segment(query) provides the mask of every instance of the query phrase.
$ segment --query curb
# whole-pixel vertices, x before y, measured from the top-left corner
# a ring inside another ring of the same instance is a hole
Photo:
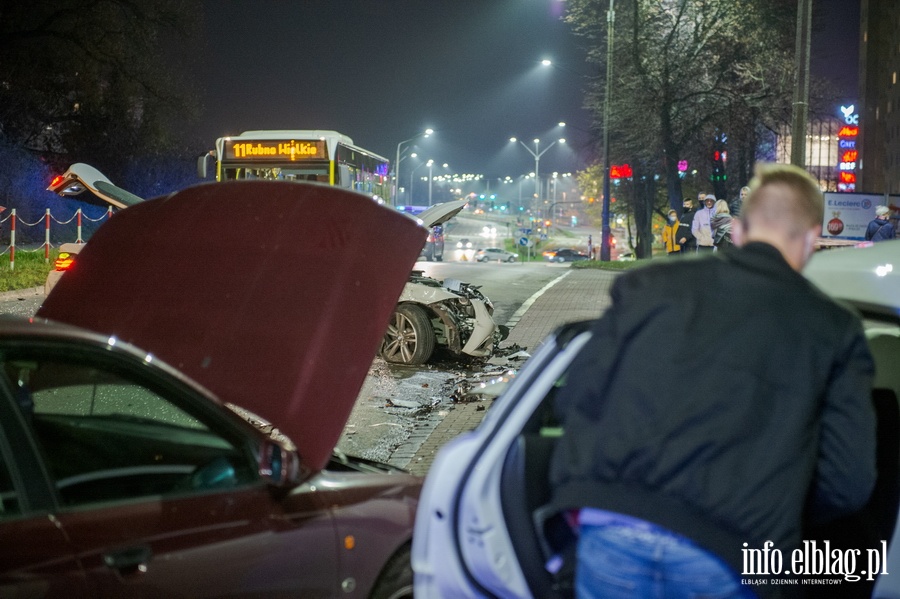
[[[44,286],[0,292],[0,301],[4,301],[18,299],[24,299],[44,295]]]

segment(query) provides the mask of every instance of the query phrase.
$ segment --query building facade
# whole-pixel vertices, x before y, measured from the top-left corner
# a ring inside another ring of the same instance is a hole
[[[859,141],[860,157],[857,190],[861,192],[895,194],[900,193],[900,2],[896,0],[862,0],[860,16],[860,122]]]

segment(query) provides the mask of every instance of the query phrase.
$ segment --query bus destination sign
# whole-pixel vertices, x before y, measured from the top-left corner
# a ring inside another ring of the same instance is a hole
[[[224,160],[279,161],[328,160],[325,140],[262,140],[226,139],[224,147]]]

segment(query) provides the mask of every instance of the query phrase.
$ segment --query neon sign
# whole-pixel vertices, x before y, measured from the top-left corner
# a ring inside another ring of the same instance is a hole
[[[632,178],[633,174],[632,168],[627,163],[622,165],[611,165],[610,170],[610,179]]]
[[[327,159],[327,155],[324,140],[256,140],[252,141],[244,140],[230,140],[225,141],[224,151],[225,159],[238,159],[260,161],[272,160],[277,161],[283,161],[320,160]]]
[[[856,190],[856,170],[859,163],[859,153],[857,149],[856,142],[859,132],[859,116],[854,105],[840,107],[843,124],[838,132],[838,144],[840,152],[840,162],[837,167],[839,172],[838,190],[844,192],[852,192]]]

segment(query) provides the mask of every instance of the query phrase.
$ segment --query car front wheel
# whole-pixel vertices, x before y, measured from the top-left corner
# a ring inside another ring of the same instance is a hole
[[[410,547],[405,547],[392,558],[381,574],[371,595],[372,599],[413,599],[413,582],[414,578],[411,564]]]
[[[515,256],[511,256],[507,258],[507,262],[514,262],[516,261],[516,257]]]
[[[435,336],[428,315],[422,307],[411,304],[403,304],[397,306],[391,318],[382,344],[381,355],[387,362],[411,365],[419,365],[425,363],[432,355],[435,343]]]

